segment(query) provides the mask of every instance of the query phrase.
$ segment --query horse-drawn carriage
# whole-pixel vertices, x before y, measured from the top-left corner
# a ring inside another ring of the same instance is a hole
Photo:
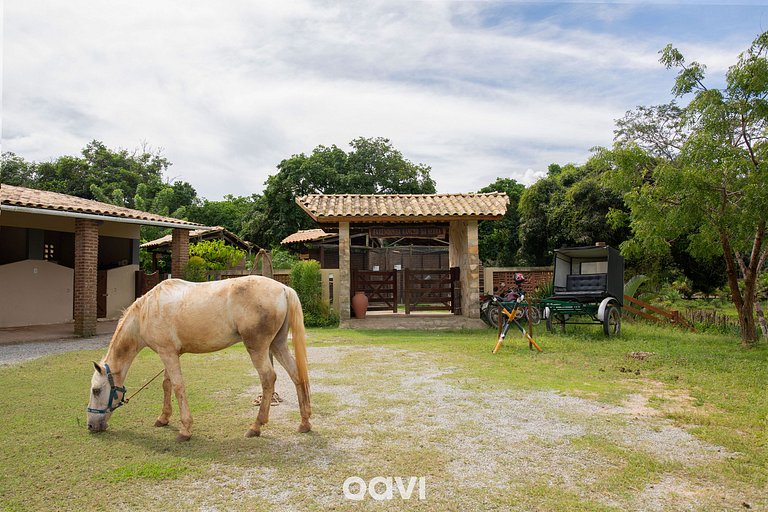
[[[564,330],[566,324],[602,324],[605,335],[618,335],[620,331],[621,317],[621,309],[623,305],[624,261],[618,250],[606,245],[555,249],[553,287],[553,296],[542,300],[541,305],[546,322],[547,329],[552,332],[557,324]],[[591,317],[592,321],[578,321],[583,317]]]

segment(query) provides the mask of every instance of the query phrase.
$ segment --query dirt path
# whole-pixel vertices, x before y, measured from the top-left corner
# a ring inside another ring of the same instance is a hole
[[[369,498],[364,503],[351,503],[342,496],[342,481],[355,474],[367,481],[376,476],[427,476],[428,509],[538,509],[537,493],[562,496],[563,502],[627,510],[702,510],[740,507],[745,490],[722,488],[718,482],[703,482],[689,476],[687,468],[716,463],[734,455],[720,447],[706,444],[651,412],[639,394],[620,407],[551,392],[494,391],[454,378],[455,367],[440,368],[427,354],[375,347],[310,347],[312,389],[315,400],[314,428],[322,437],[322,443],[310,444],[294,435],[283,440],[290,448],[302,452],[306,471],[293,473],[277,493],[272,482],[280,481],[281,468],[252,470],[217,464],[208,475],[196,480],[195,489],[225,500],[232,507],[231,495],[245,508],[249,498],[264,500],[279,508],[304,509],[287,504],[301,503],[334,508],[355,505],[376,510],[380,504]],[[281,368],[276,389],[285,399],[285,406],[273,408],[272,425],[295,423],[296,397],[289,380]],[[221,502],[213,498],[200,508],[215,510]],[[511,496],[526,496],[526,501],[507,503]],[[252,396],[259,390],[253,387],[245,393]]]

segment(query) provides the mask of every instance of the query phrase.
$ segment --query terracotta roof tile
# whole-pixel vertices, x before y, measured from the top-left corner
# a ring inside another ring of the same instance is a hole
[[[301,230],[288,236],[281,241],[282,245],[293,243],[320,240],[330,237],[336,236],[335,234],[326,232],[322,229],[311,229],[307,230]]]
[[[189,236],[191,244],[198,241],[208,235],[220,233],[237,242],[237,245],[241,248],[247,247],[251,243],[243,240],[232,232],[221,226],[214,226],[214,227],[199,229],[190,231]],[[169,246],[172,242],[172,235],[166,235],[162,237],[144,243],[139,247],[148,249]]]
[[[37,209],[96,215],[119,218],[141,220],[145,221],[149,224],[156,223],[165,223],[178,224],[182,226],[202,226],[202,225],[182,220],[118,206],[59,193],[2,184],[0,188],[0,204],[3,205],[24,207]]]
[[[425,220],[461,218],[468,219],[493,219],[502,217],[506,212],[508,204],[508,196],[501,192],[470,194],[432,194],[372,195],[350,194],[340,194],[330,195],[314,194],[296,198],[296,203],[318,222],[327,221],[389,219],[396,221]]]

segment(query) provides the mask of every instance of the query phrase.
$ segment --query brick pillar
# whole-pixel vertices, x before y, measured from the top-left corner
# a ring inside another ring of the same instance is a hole
[[[480,305],[479,301],[480,293],[480,286],[479,282],[480,272],[478,223],[475,219],[467,222],[467,241],[466,288],[466,296],[468,299],[463,305],[462,311],[464,315],[473,318],[480,318]]]
[[[449,229],[449,267],[460,267],[461,303],[462,316],[471,318],[480,318],[479,299],[479,273],[480,263],[479,259],[478,226],[477,221],[451,221]]]
[[[339,316],[341,320],[347,320],[351,318],[350,290],[351,284],[351,265],[350,242],[350,226],[348,222],[339,222],[339,268],[338,285],[335,281],[334,287],[338,286],[339,300]]]
[[[75,246],[74,291],[74,305],[73,310],[75,334],[79,336],[92,336],[96,334],[97,311],[97,281],[98,259],[98,245],[99,237],[97,221],[86,219],[75,219]]]
[[[173,278],[183,278],[184,272],[185,269],[189,260],[189,230],[184,229],[174,228],[172,234],[171,260],[172,260],[171,274]]]

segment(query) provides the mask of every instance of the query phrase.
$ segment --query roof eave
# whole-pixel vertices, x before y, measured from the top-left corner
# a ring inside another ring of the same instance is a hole
[[[114,222],[171,228],[187,229],[191,230],[204,228],[206,227],[201,225],[182,221],[178,223],[172,222],[140,219],[125,217],[113,216],[65,210],[39,208],[2,204],[0,207],[0,211],[6,211],[23,213],[38,214],[62,217],[78,218],[94,220]]]
[[[315,221],[321,224],[326,224],[342,222],[356,223],[371,222],[403,223],[414,222],[449,222],[453,221],[484,220],[499,220],[503,218],[504,214],[498,215],[486,214],[431,216],[330,216],[326,217],[309,214]]]
[[[314,212],[313,212],[307,208],[305,204],[300,200],[304,198],[305,197],[295,197],[295,201],[297,205],[311,217],[314,221],[319,222],[318,218]]]

